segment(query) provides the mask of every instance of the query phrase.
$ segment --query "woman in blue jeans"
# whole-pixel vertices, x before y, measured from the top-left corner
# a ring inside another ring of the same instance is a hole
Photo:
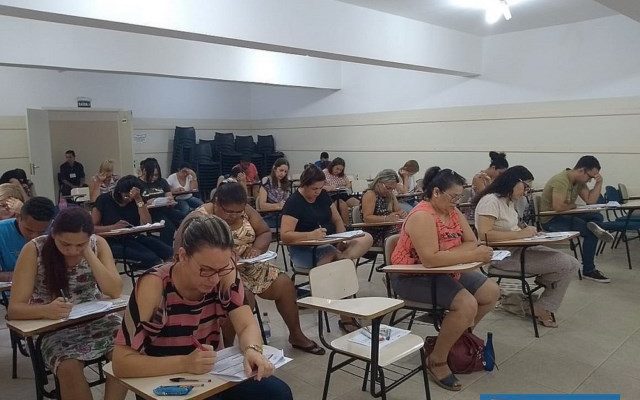
[[[150,223],[152,219],[146,204],[142,199],[141,195],[142,181],[131,174],[120,179],[112,192],[102,194],[96,199],[95,206],[92,211],[92,219],[98,234],[107,231]],[[172,248],[157,237],[143,234],[133,236],[115,237],[107,239],[115,259],[123,258],[140,265],[140,267],[146,269],[162,263],[163,261],[171,258],[173,254]]]

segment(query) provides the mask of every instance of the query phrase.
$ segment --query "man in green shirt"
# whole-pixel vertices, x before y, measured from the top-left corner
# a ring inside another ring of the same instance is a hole
[[[597,204],[601,194],[602,188],[602,177],[600,173],[601,167],[597,159],[593,156],[588,155],[580,158],[574,168],[566,170],[552,177],[546,184],[542,193],[540,211],[551,211],[562,212],[576,208],[576,200],[578,196],[587,204]],[[603,228],[607,226],[602,214],[597,212],[585,212],[585,213],[566,215],[559,215],[551,217],[540,217],[542,228],[548,231],[579,231],[583,239],[582,248],[583,278],[607,284],[611,280],[605,276],[595,267],[594,261],[598,240],[602,240],[606,242],[613,240],[613,236]],[[586,183],[595,179],[595,186],[590,191]]]

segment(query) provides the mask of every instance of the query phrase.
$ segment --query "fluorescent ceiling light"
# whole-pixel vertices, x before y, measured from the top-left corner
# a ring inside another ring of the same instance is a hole
[[[485,14],[485,21],[490,24],[494,24],[502,17],[504,17],[506,21],[511,19],[511,13],[508,4],[506,0],[491,0],[487,2]]]

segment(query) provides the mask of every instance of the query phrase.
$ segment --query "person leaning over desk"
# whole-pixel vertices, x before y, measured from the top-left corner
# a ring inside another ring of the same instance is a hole
[[[193,213],[186,217],[178,229],[176,237],[180,244],[176,256],[177,261],[163,264],[147,271],[139,279],[131,296],[121,328],[117,334],[113,360],[113,373],[120,378],[147,377],[184,373],[203,374],[211,371],[216,359],[215,349],[219,348],[221,340],[220,321],[229,318],[239,338],[239,346],[244,355],[244,366],[247,376],[256,371],[255,377],[245,381],[217,395],[214,399],[288,400],[293,398],[290,389],[284,382],[273,376],[274,367],[262,354],[262,341],[257,323],[249,307],[243,304],[244,289],[235,265],[233,254],[234,241],[227,224],[218,217]],[[197,341],[203,349],[195,348],[193,338]]]
[[[108,244],[104,239],[94,234],[94,225],[87,211],[79,207],[70,207],[61,211],[55,218],[49,235],[37,237],[26,244],[19,256],[13,276],[12,294],[10,299],[7,318],[11,320],[47,319],[54,320],[67,318],[74,304],[97,300],[101,298],[103,294],[111,298],[118,298],[122,293],[122,280],[117,270]],[[76,326],[61,329],[44,337],[41,346],[43,361],[59,381],[60,395],[63,400],[79,399],[84,400],[92,398],[90,387],[84,375],[84,361],[94,360],[104,356],[112,358],[113,338],[120,324],[120,317],[114,313],[103,317]],[[107,377],[104,399],[109,400],[123,399],[127,391],[113,379]]]

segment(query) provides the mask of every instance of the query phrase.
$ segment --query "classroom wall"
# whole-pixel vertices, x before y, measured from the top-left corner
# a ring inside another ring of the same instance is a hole
[[[347,173],[367,178],[373,176],[382,168],[399,168],[407,159],[416,159],[421,166],[421,174],[430,166],[437,165],[454,169],[469,179],[479,170],[487,167],[489,163],[488,152],[492,150],[506,151],[510,165],[526,165],[536,177],[535,187],[541,187],[549,177],[567,167],[572,167],[581,155],[594,154],[601,162],[606,186],[623,182],[640,192],[640,182],[637,175],[640,151],[640,136],[637,128],[640,124],[640,97],[629,98],[446,108],[336,116],[253,121],[255,133],[274,133],[279,149],[285,153],[292,164],[292,172],[300,172],[305,163],[317,160],[321,150],[328,151],[331,158],[339,156],[345,159]]]

